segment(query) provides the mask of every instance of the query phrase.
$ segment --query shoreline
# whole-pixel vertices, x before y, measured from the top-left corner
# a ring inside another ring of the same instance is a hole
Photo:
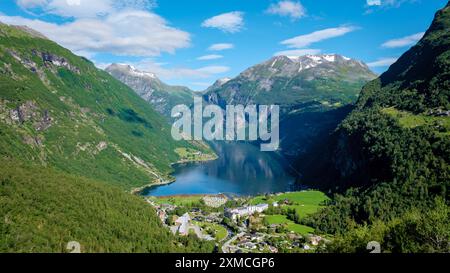
[[[157,186],[169,185],[170,184],[176,182],[176,180],[175,178],[171,178],[173,179],[158,182],[144,185],[140,187],[134,188],[130,191],[132,193],[130,194],[136,195],[140,194],[145,189]]]
[[[173,183],[177,181],[175,177],[171,177],[170,179],[161,181],[161,177],[158,177],[159,181],[155,183],[152,183],[144,185],[140,187],[134,188],[129,192],[134,195],[138,195],[143,191],[150,188],[160,186],[168,185]],[[219,157],[218,155],[214,153],[214,156],[210,158],[193,160],[180,160],[176,162],[170,164],[171,167],[175,167],[176,165],[191,164],[196,164],[211,161],[217,160]],[[173,174],[173,172],[169,174],[169,175]]]
[[[181,198],[198,197],[209,197],[207,196],[214,197],[219,196],[226,197],[226,195],[222,193],[217,193],[219,194],[177,194],[173,195],[157,196],[149,196],[159,199],[164,199],[177,198]]]
[[[180,160],[176,162],[170,164],[171,166],[187,164],[196,164],[206,162],[217,160],[219,157],[219,156],[215,154],[215,156],[211,158],[202,159],[190,160]]]

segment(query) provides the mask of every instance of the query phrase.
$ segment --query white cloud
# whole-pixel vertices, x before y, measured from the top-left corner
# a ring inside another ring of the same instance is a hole
[[[206,66],[198,68],[189,68],[185,67],[173,68],[167,68],[160,64],[156,63],[151,59],[145,59],[139,62],[131,64],[143,71],[151,72],[155,74],[159,77],[164,80],[169,80],[173,79],[180,80],[205,79],[214,76],[218,74],[222,74],[227,72],[231,69],[226,66]]]
[[[380,6],[381,4],[381,0],[367,0],[367,5],[370,6]]]
[[[379,59],[376,61],[367,63],[368,66],[371,67],[384,67],[389,66],[396,62],[398,58],[381,58],[383,59]]]
[[[390,8],[395,7],[393,8],[399,7],[403,4],[408,2],[412,3],[413,2],[417,2],[417,0],[366,0],[366,7],[370,8],[368,9],[383,8]]]
[[[229,71],[229,67],[225,66],[206,66],[208,67],[203,67],[195,70],[201,73],[212,75],[219,74],[221,74]]]
[[[210,18],[204,21],[201,25],[203,27],[216,28],[222,30],[223,32],[234,33],[241,31],[244,25],[244,18],[243,20],[244,12],[235,11],[218,15]]]
[[[272,14],[289,17],[293,20],[296,20],[306,16],[306,11],[302,4],[300,2],[296,2],[287,0],[285,1],[281,1],[275,4],[269,5],[271,6],[267,9],[267,13]]]
[[[312,55],[316,55],[321,53],[321,50],[319,49],[296,49],[294,50],[290,50],[280,51],[275,53],[274,56],[291,56],[295,57],[297,56]]]
[[[16,1],[18,6],[24,9],[34,8],[39,7],[46,5],[48,1],[46,0],[18,0]]]
[[[218,44],[214,44],[209,47],[208,50],[213,51],[220,51],[234,48],[234,45],[229,43],[216,43]]]
[[[281,44],[285,45],[290,48],[302,48],[318,42],[332,38],[338,37],[357,30],[357,28],[353,26],[340,26],[342,27],[330,28],[321,30],[313,32],[309,34],[297,36],[293,38],[286,40],[282,41]]]
[[[170,26],[168,24],[165,19],[154,13],[145,11],[128,10],[114,13],[103,17],[75,19],[71,22],[60,24],[44,22],[45,21],[27,19],[22,17],[0,16],[0,21],[10,24],[22,25],[26,25],[42,33],[51,39],[75,52],[94,53],[104,52],[118,55],[141,56],[157,56],[163,52],[174,53],[176,49],[188,47],[190,44],[190,34]]]
[[[214,83],[208,82],[193,82],[190,84],[204,88],[211,86]]]
[[[197,60],[213,60],[223,58],[223,56],[222,55],[212,54],[210,55],[206,55],[198,57]]]
[[[417,33],[412,35],[396,39],[393,39],[386,42],[382,44],[382,47],[389,48],[396,48],[408,46],[412,45],[416,43],[423,37],[425,33],[423,32],[419,33]]]
[[[107,15],[118,11],[127,10],[142,10],[152,8],[155,4],[154,0],[94,0],[96,1],[88,0],[16,0],[18,6],[27,11],[34,13],[45,13],[52,14],[64,17],[85,18],[90,18]]]

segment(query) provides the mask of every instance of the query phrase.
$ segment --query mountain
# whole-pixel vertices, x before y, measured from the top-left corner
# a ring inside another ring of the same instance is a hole
[[[222,78],[215,81],[214,84],[209,87],[204,91],[205,93],[210,91],[215,90],[223,86],[223,85],[231,80],[231,78],[225,77],[227,78]]]
[[[355,100],[362,86],[368,81],[376,77],[364,63],[335,54],[334,54],[332,55],[309,55],[298,57],[276,56],[267,61],[249,68],[235,78],[208,90],[205,95],[206,99],[220,105],[228,103],[239,104],[280,104],[286,109],[292,106],[313,102],[325,105],[344,104]]]
[[[305,160],[309,154],[314,154],[315,148],[328,139],[333,131],[349,112],[351,108],[346,105],[356,100],[363,85],[377,76],[365,64],[360,61],[334,54],[326,55],[309,55],[298,57],[276,56],[267,61],[249,68],[233,79],[217,83],[205,91],[203,98],[208,102],[219,105],[224,108],[228,104],[253,104],[280,105],[281,113],[280,135],[281,143],[280,152],[291,160]]]
[[[351,113],[339,126],[330,142],[316,152],[321,156],[309,162],[313,174],[309,177],[310,181],[316,181],[316,186],[335,190],[341,194],[330,207],[313,217],[312,222],[317,228],[329,233],[348,234],[338,241],[335,248],[350,251],[364,248],[362,241],[368,238],[382,243],[388,251],[405,252],[448,252],[450,244],[450,209],[449,204],[450,188],[450,9],[448,5],[437,13],[430,27],[423,38],[403,55],[381,76],[364,87],[355,109]],[[354,226],[372,224],[372,228],[362,227],[356,230]]]
[[[105,181],[128,190],[148,184],[170,180],[171,164],[180,160],[180,155],[176,152],[177,148],[186,148],[208,152],[208,147],[198,147],[185,142],[176,142],[172,139],[169,127],[165,118],[155,111],[131,89],[105,72],[98,69],[87,59],[77,56],[28,28],[10,26],[2,24],[0,29],[0,107],[0,156],[28,161],[47,166],[52,166],[69,173]]]
[[[175,105],[182,104],[191,105],[193,102],[193,97],[194,91],[193,91],[186,87],[178,86],[171,86],[162,82],[155,74],[138,70],[132,66],[123,64],[113,64],[104,69],[114,77],[130,87],[140,96],[151,104],[155,110],[167,117],[171,117],[171,110]]]
[[[166,119],[154,110],[131,89],[105,72],[98,69],[89,60],[77,56],[29,28],[0,24],[0,218],[0,252],[68,252],[67,245],[70,241],[79,241],[82,252],[211,252],[215,246],[189,237],[180,238],[171,234],[161,223],[154,210],[141,198],[128,193],[132,189],[153,183],[170,180],[171,163],[186,159],[179,152],[196,151],[210,152],[208,147],[172,140]]]

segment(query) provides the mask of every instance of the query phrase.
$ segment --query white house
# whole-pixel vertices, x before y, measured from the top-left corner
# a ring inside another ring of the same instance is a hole
[[[178,227],[177,231],[178,231],[180,235],[188,235],[189,233],[189,226],[191,219],[188,213],[185,213],[184,215],[180,217],[175,221],[175,225]]]
[[[227,210],[225,213],[226,216],[231,218],[231,219],[236,221],[237,217],[241,217],[251,215],[257,212],[260,213],[268,209],[270,205],[266,204],[257,204],[259,205],[243,207]]]

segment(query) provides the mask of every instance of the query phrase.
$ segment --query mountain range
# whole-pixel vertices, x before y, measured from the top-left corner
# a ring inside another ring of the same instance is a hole
[[[227,104],[241,104],[245,105],[252,104],[274,104],[281,105],[287,111],[296,106],[314,102],[329,106],[346,104],[356,100],[360,89],[367,81],[374,79],[376,75],[362,62],[338,55],[334,54],[331,55],[309,55],[298,57],[276,56],[267,61],[249,68],[236,77],[214,87],[209,88],[204,96],[207,101],[223,106]]]
[[[349,113],[349,108],[344,106],[356,101],[360,90],[364,84],[377,76],[362,62],[336,54],[324,54],[322,55],[309,55],[298,57],[278,56],[249,68],[236,77],[219,79],[203,92],[197,94],[202,96],[206,103],[219,105],[223,108],[229,104],[273,104],[280,105],[282,113],[281,132],[281,152],[284,156],[297,158],[301,155],[306,154],[317,144],[325,141],[337,125]],[[132,66],[120,64],[113,64],[106,68],[107,72],[133,89],[139,95],[166,117],[170,117],[171,108],[178,104],[192,105],[194,92],[185,87],[171,86],[164,83],[153,73],[138,70]]]
[[[155,74],[138,70],[133,66],[122,64],[112,64],[105,69],[105,70],[114,77],[127,85],[135,91],[141,97],[152,105],[155,110],[167,117],[170,117],[173,106],[180,104],[192,105],[194,92],[187,87],[179,86],[173,86],[163,83]]]
[[[280,136],[281,142],[280,153],[292,160],[304,158],[308,153],[313,153],[315,146],[327,140],[331,133],[350,111],[349,104],[355,102],[363,85],[377,76],[362,62],[336,54],[324,54],[322,55],[307,55],[298,57],[276,56],[260,64],[250,67],[235,78],[217,82],[205,91],[203,97],[208,103],[217,104],[224,108],[228,104],[236,104],[279,105],[281,110]],[[299,170],[294,175],[301,175]]]
[[[186,151],[204,155],[213,153],[205,144],[171,140],[168,118],[172,105],[192,102],[192,91],[186,88],[167,85],[150,72],[143,72],[127,65],[113,64],[104,71],[99,69],[89,60],[77,56],[29,28],[0,24],[0,213],[3,219],[0,223],[0,252],[64,252],[67,242],[74,238],[83,238],[82,245],[87,252],[156,252],[189,251],[211,252],[215,246],[209,243],[173,236],[162,227],[153,209],[138,197],[129,194],[130,190],[150,184],[171,181],[171,163],[182,160]],[[303,223],[316,228],[321,233],[334,235],[333,241],[325,250],[333,252],[355,252],[365,250],[368,241],[378,241],[391,252],[449,252],[450,211],[448,204],[450,191],[450,7],[449,3],[436,16],[424,37],[378,78],[364,63],[337,54],[309,55],[298,57],[278,56],[249,68],[234,78],[221,79],[202,93],[204,101],[224,107],[228,104],[277,104],[281,106],[281,154],[287,158],[298,175],[298,182],[334,194],[332,201],[316,214],[303,218]]]

